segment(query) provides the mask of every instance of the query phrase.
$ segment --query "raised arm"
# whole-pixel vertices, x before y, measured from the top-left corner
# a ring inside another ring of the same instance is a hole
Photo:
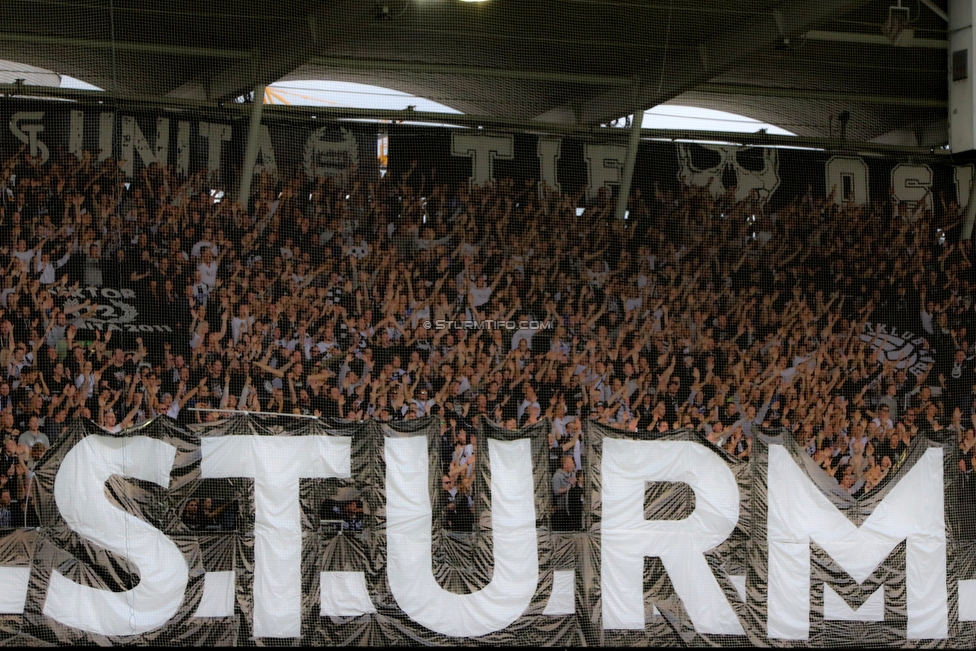
[[[133,405],[131,409],[124,418],[120,424],[122,429],[126,429],[132,426],[139,412],[142,400],[142,393],[136,395],[135,393]]]

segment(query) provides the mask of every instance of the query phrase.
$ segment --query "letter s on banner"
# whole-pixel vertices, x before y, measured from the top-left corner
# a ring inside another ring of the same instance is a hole
[[[644,556],[659,557],[697,632],[704,634],[745,635],[742,626],[709,567],[704,553],[721,544],[734,529],[739,517],[739,490],[731,470],[714,452],[697,443],[688,441],[640,441],[606,438],[603,443],[602,478],[602,613],[604,629],[643,629],[645,625],[643,585]],[[687,519],[676,521],[647,521],[644,517],[644,488],[647,481],[684,482],[695,492],[696,508]]]
[[[438,584],[432,572],[432,518],[428,474],[429,461],[426,437],[417,436],[401,439],[387,438],[385,444],[387,468],[387,506],[388,578],[392,593],[398,605],[411,619],[436,632],[453,637],[474,637],[502,630],[519,618],[529,606],[538,582],[538,558],[530,440],[522,439],[508,442],[488,439],[491,468],[491,481],[494,569],[492,581],[480,591],[464,595],[449,593]]]
[[[913,206],[919,202],[924,202],[925,210],[932,210],[934,204],[932,194],[933,172],[931,167],[927,165],[909,165],[900,163],[891,170],[891,186],[894,192],[894,198],[899,202],[909,203]]]
[[[810,582],[810,540],[816,541],[856,582],[863,582],[897,545],[906,538],[907,639],[942,639],[948,637],[948,616],[945,521],[943,499],[943,458],[941,449],[930,448],[888,493],[859,529],[826,498],[781,445],[770,445],[768,468],[768,542],[769,552],[767,621],[769,638],[806,640],[809,636]]]
[[[49,148],[38,138],[38,134],[44,132],[45,128],[43,124],[38,122],[46,115],[43,111],[29,112],[20,111],[11,115],[9,123],[11,133],[21,142],[29,145],[28,154],[35,157],[39,156],[43,165],[49,158]],[[21,125],[23,120],[30,123]]]
[[[142,436],[124,438],[90,435],[77,443],[65,456],[55,478],[54,497],[61,514],[70,528],[92,542],[131,561],[138,569],[140,580],[136,588],[120,593],[79,585],[53,569],[43,614],[65,625],[97,634],[117,636],[144,633],[161,627],[176,614],[183,600],[190,568],[176,545],[158,529],[111,504],[105,497],[105,482],[114,474],[153,482],[168,489],[176,448],[161,441]]]

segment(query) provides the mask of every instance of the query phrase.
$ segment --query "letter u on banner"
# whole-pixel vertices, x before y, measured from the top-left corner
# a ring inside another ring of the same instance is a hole
[[[388,438],[384,444],[387,466],[387,505],[388,577],[391,590],[398,605],[411,619],[436,632],[453,637],[475,637],[504,629],[520,617],[528,607],[535,592],[538,579],[538,559],[530,440],[523,439],[507,442],[489,439],[494,559],[494,571],[492,581],[480,591],[465,595],[448,592],[437,583],[432,571],[432,522],[428,470],[429,459],[426,437],[417,436],[402,439]]]

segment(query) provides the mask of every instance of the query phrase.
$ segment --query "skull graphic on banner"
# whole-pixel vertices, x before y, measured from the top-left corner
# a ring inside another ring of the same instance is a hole
[[[728,190],[723,179],[729,170],[734,174],[735,201],[744,201],[754,192],[761,203],[765,203],[777,189],[780,183],[777,150],[768,148],[759,150],[731,146],[711,145],[697,145],[678,143],[677,148],[678,159],[680,168],[678,178],[684,185],[708,188],[712,195],[717,198],[724,195]],[[693,157],[696,148],[718,155],[718,164],[708,167],[702,167],[695,164]],[[760,158],[762,165],[759,170],[751,169],[756,165],[745,166],[745,154],[753,152]]]

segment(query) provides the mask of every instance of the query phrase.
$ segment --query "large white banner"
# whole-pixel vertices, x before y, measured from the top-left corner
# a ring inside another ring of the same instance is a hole
[[[550,531],[550,479],[543,428],[524,433],[481,430],[478,444],[484,459],[470,504],[478,512],[471,532],[445,532],[445,493],[438,461],[432,461],[439,430],[434,422],[415,421],[399,431],[373,423],[289,423],[284,419],[245,416],[187,431],[164,417],[123,435],[108,435],[89,423],[76,423],[37,468],[35,494],[41,528],[10,532],[0,543],[0,609],[15,617],[17,634],[65,642],[245,643],[250,639],[300,640],[305,643],[450,643],[574,644],[673,643],[672,634],[688,642],[717,644],[858,643],[856,631],[885,645],[970,644],[968,620],[976,607],[969,574],[974,564],[957,557],[944,504],[951,460],[938,442],[919,438],[898,474],[862,500],[848,500],[807,462],[788,433],[757,437],[752,464],[730,458],[693,432],[678,431],[656,440],[634,440],[618,430],[588,427],[586,517],[579,532]],[[206,527],[194,526],[198,506],[215,516]],[[238,518],[225,528],[217,514],[231,506]],[[728,551],[746,544],[744,555]]]

